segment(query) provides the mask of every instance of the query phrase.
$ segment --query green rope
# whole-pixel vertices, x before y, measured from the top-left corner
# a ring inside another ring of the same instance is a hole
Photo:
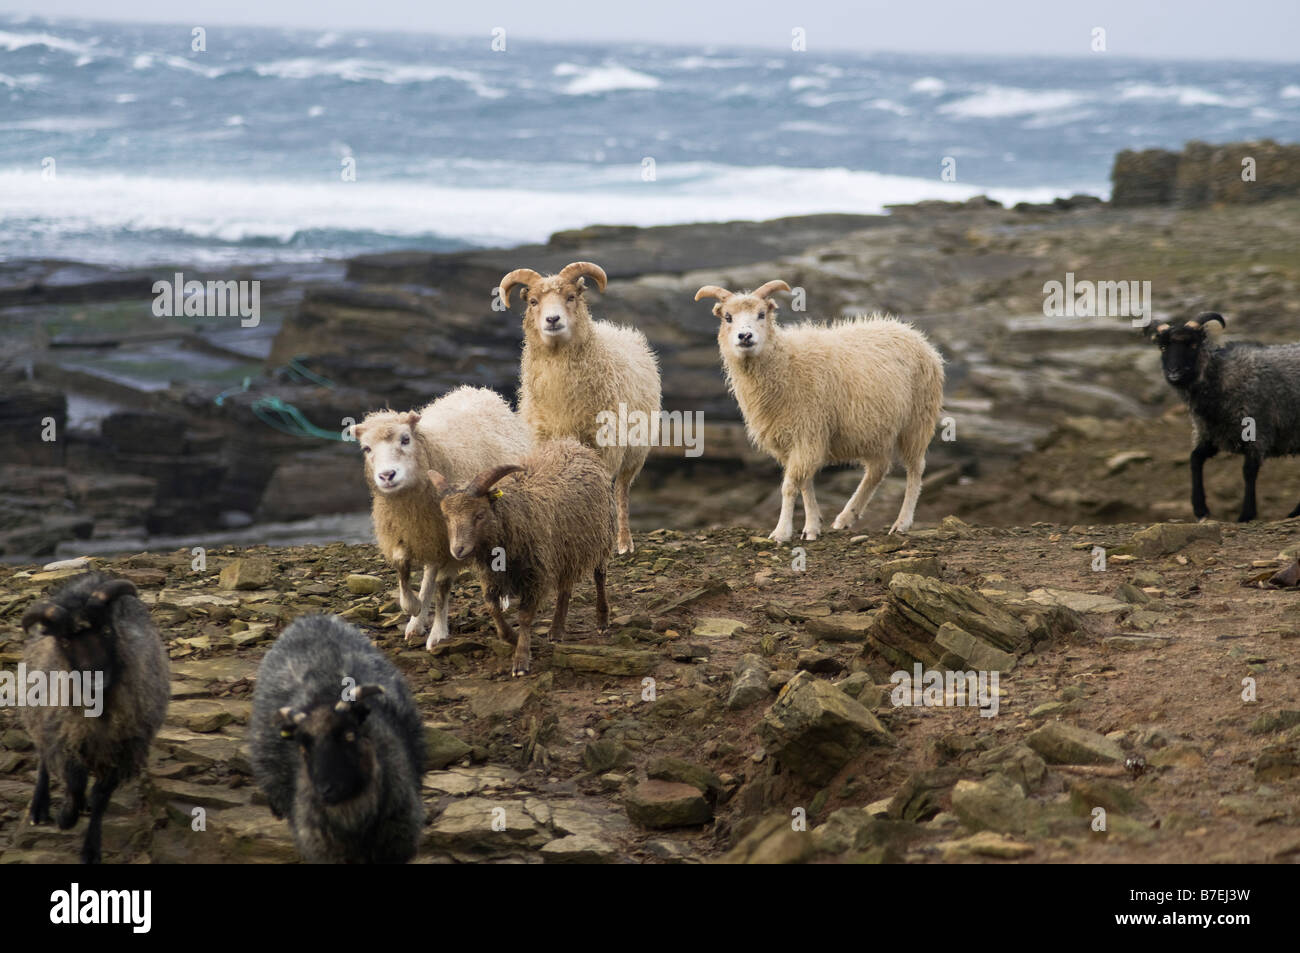
[[[330,380],[312,371],[302,363],[301,357],[294,357],[282,368],[299,379],[333,390],[337,386]]]
[[[233,394],[247,391],[251,385],[251,377],[243,377],[242,386],[229,388],[219,394],[215,398],[215,404],[219,406],[223,405],[225,398]]]
[[[277,431],[293,436],[341,441],[345,439],[340,432],[325,430],[309,422],[297,407],[275,396],[255,399],[250,408],[256,417]],[[336,389],[336,383],[312,371],[303,364],[301,357],[294,357],[286,364],[274,370],[283,370],[298,381],[310,383],[329,389]],[[227,397],[237,393],[246,392],[251,388],[251,377],[245,377],[240,386],[229,388],[217,395],[214,400],[217,406],[221,406]]]
[[[251,405],[251,410],[260,420],[280,432],[294,436],[343,441],[342,432],[322,429],[309,422],[295,406],[275,396],[257,398]]]

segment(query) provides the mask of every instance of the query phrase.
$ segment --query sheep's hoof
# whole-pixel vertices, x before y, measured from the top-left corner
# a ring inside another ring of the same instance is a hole
[[[60,810],[57,821],[58,827],[63,830],[67,830],[75,826],[80,816],[81,811],[78,807],[69,803],[65,803]]]
[[[426,625],[416,617],[412,617],[409,621],[405,629],[405,641],[409,642],[414,638],[419,637],[424,635],[426,631]]]
[[[911,523],[901,524],[896,522],[889,531],[889,535],[906,535],[911,526]]]
[[[29,814],[30,821],[34,825],[48,824],[51,820],[51,816],[48,805],[37,807],[34,804]]]
[[[770,533],[768,538],[776,541],[779,543],[786,543],[790,541],[792,537],[792,531],[787,531],[783,532],[778,529]]]
[[[526,660],[522,661],[516,660],[512,667],[512,677],[526,677],[530,672],[530,661]]]
[[[819,531],[811,531],[806,529],[801,532],[801,539],[807,541],[815,541],[819,535]]]
[[[449,633],[438,634],[431,632],[425,644],[426,650],[432,652],[435,645],[440,642],[444,641],[449,638]]]
[[[856,520],[853,517],[847,518],[842,514],[835,519],[832,525],[832,530],[841,530],[850,529]]]
[[[620,555],[629,554],[634,552],[634,545],[631,539],[627,538],[628,539],[619,539],[617,547],[617,553]]]
[[[81,850],[80,855],[81,863],[89,865],[100,864],[102,861],[100,846],[88,843],[84,843]]]

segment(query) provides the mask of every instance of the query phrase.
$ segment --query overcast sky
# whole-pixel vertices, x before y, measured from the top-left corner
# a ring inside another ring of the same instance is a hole
[[[792,27],[804,28],[810,53],[817,48],[983,54],[1089,55],[1093,28],[1105,28],[1107,51],[1120,56],[1192,59],[1264,59],[1296,62],[1300,57],[1300,0],[1090,0],[1070,3],[1057,0],[845,0],[602,0],[509,0],[450,3],[446,0],[0,0],[0,11],[51,18],[123,19],[192,25],[250,24],[322,29],[400,30],[489,37],[492,27],[504,27],[512,43],[530,37],[577,42],[640,41],[690,46],[733,45],[789,48]]]

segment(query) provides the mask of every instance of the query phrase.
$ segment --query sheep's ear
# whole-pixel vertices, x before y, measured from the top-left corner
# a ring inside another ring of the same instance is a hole
[[[406,421],[407,425],[414,429],[421,419],[421,416],[419,412],[411,411],[406,416]]]
[[[769,314],[773,314],[779,310],[779,306],[777,302],[767,298],[767,310]]]
[[[449,486],[448,482],[444,476],[438,471],[430,469],[427,474],[435,489],[439,496],[443,496],[448,492]]]
[[[723,305],[720,301],[712,307],[712,311],[715,316],[721,318],[723,313]]]

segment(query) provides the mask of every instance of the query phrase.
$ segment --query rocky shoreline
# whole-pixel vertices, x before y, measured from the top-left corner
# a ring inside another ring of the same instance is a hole
[[[598,261],[611,277],[608,291],[595,302],[597,315],[642,327],[661,358],[665,409],[703,413],[703,455],[686,459],[679,448],[657,449],[633,493],[634,528],[706,528],[775,521],[778,477],[773,463],[748,446],[735,404],[724,388],[710,313],[690,299],[703,282],[748,287],[778,276],[807,291],[806,309],[782,317],[823,319],[880,310],[904,316],[930,335],[949,362],[945,414],[953,423],[951,438],[934,441],[918,519],[931,522],[948,513],[1006,524],[997,502],[1029,504],[1063,487],[1027,486],[1012,470],[1039,453],[1066,416],[1107,421],[1151,421],[1177,403],[1158,375],[1157,356],[1127,320],[1043,317],[1044,283],[1067,278],[1150,281],[1156,319],[1212,308],[1228,314],[1232,336],[1287,340],[1300,305],[1300,199],[1283,195],[1260,205],[1225,192],[1225,203],[1194,207],[1111,205],[1087,198],[1006,210],[984,199],[894,207],[888,216],[821,215],[779,220],[640,228],[601,226],[556,234],[544,245],[450,253],[397,252],[314,266],[238,269],[220,278],[262,281],[262,315],[256,328],[232,319],[154,318],[148,288],[179,269],[161,268],[127,274],[64,262],[13,262],[0,267],[0,331],[18,344],[0,360],[0,560],[148,548],[157,536],[172,540],[304,520],[304,538],[315,538],[313,519],[364,512],[366,497],[353,447],[333,437],[371,408],[418,406],[460,382],[492,386],[513,399],[520,342],[519,317],[492,310],[492,290],[503,273],[521,264],[547,271],[579,258]],[[1057,521],[1159,518],[1176,501],[1177,473],[1130,484],[1122,508],[1056,496]],[[1122,157],[1115,168],[1120,192],[1151,174],[1138,159]],[[821,478],[828,497],[848,496],[857,478],[844,470]],[[900,489],[893,478],[882,487],[881,514]],[[1090,452],[1108,457],[1132,447],[1102,442]],[[40,439],[52,419],[56,439]]]

